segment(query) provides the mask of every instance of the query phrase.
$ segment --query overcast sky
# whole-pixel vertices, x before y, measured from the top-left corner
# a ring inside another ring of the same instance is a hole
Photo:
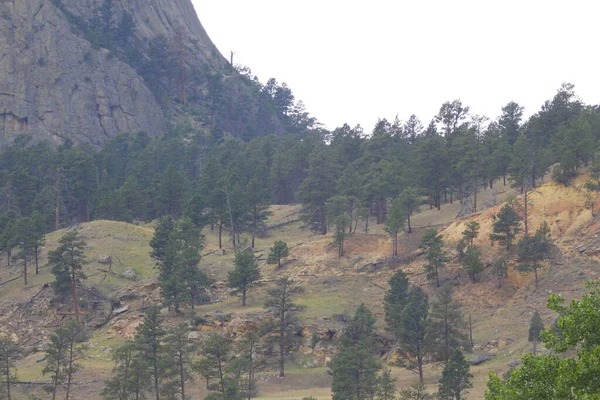
[[[220,51],[228,58],[230,49],[236,52],[234,62],[249,66],[263,83],[270,77],[289,84],[297,98],[304,101],[310,113],[331,129],[346,122],[352,125],[360,123],[369,133],[378,118],[393,119],[396,114],[404,121],[414,112],[426,126],[444,101],[460,98],[474,113],[496,118],[502,106],[513,100],[526,107],[526,115],[538,111],[543,101],[552,97],[563,81],[573,83],[580,98],[588,104],[600,103],[600,53],[598,49],[598,20],[600,5],[597,1],[477,0],[362,0],[286,0],[192,0],[204,27]]]

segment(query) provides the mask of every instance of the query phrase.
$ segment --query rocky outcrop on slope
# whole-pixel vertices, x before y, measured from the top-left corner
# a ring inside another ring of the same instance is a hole
[[[19,134],[30,134],[37,140],[46,140],[60,145],[65,138],[77,143],[88,143],[96,145],[120,132],[135,132],[144,131],[153,136],[162,134],[166,128],[163,112],[142,79],[133,68],[111,56],[107,50],[94,48],[90,43],[74,34],[73,29],[61,11],[49,0],[20,0],[0,2],[0,147],[10,142]]]

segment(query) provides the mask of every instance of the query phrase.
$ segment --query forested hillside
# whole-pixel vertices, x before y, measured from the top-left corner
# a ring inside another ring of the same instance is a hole
[[[442,104],[439,112],[425,128],[414,115],[407,122],[381,120],[370,133],[345,125],[330,132],[316,128],[311,117],[294,115],[295,134],[264,136],[247,141],[221,134],[221,129],[195,130],[190,125],[175,125],[165,137],[151,138],[143,133],[120,135],[108,141],[97,151],[67,142],[56,148],[44,143],[31,143],[28,136],[20,136],[14,144],[2,150],[0,186],[5,227],[18,217],[35,218],[44,233],[76,223],[98,219],[151,221],[162,216],[189,217],[199,226],[227,227],[228,231],[257,233],[264,225],[265,211],[270,204],[303,203],[303,219],[311,230],[326,234],[329,212],[346,213],[351,231],[358,219],[373,213],[378,223],[384,223],[394,198],[412,208],[424,204],[431,208],[458,201],[462,206],[460,215],[467,215],[482,208],[477,193],[501,177],[503,186],[510,184],[522,189],[535,187],[554,164],[552,177],[564,183],[581,167],[593,163],[600,132],[600,112],[597,107],[582,104],[577,98],[573,87],[566,84],[530,118],[523,119],[523,108],[513,102],[506,105],[497,121],[471,115],[468,107],[457,100]],[[271,82],[262,88],[276,101],[278,95]]]

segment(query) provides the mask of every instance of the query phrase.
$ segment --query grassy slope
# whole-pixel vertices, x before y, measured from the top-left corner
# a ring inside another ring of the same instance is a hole
[[[551,272],[543,273],[539,289],[535,291],[528,278],[512,273],[506,286],[499,290],[488,278],[477,284],[465,282],[457,288],[457,297],[463,302],[465,311],[473,316],[475,344],[484,345],[493,337],[499,344],[479,350],[498,354],[490,362],[474,368],[475,385],[469,398],[482,398],[488,370],[505,370],[508,362],[518,358],[530,349],[525,337],[529,319],[534,309],[540,309],[548,324],[553,316],[543,308],[548,291],[561,292],[570,297],[579,296],[585,278],[598,277],[597,263],[591,261],[583,263],[576,259],[578,252],[567,252],[581,241],[577,235],[590,228],[591,214],[581,208],[582,196],[578,190],[560,187],[551,183],[543,186],[534,201],[533,227],[547,219],[558,244],[567,255],[562,267],[554,266]],[[274,240],[285,240],[291,247],[290,257],[281,270],[269,265],[260,265],[267,281],[287,273],[306,285],[307,293],[298,301],[308,307],[303,317],[307,324],[328,325],[332,314],[351,313],[358,304],[365,302],[378,315],[381,326],[383,289],[392,271],[363,269],[366,264],[385,258],[390,252],[390,242],[380,226],[371,226],[370,234],[358,233],[348,239],[346,256],[339,261],[335,249],[331,247],[331,237],[315,237],[295,223],[268,232],[267,237],[257,239],[257,253],[265,255]],[[137,285],[151,282],[154,275],[152,260],[148,257],[152,228],[107,221],[97,221],[81,226],[81,233],[89,241],[87,255],[92,262],[86,266],[87,282],[109,297],[131,286],[133,282],[99,271],[108,267],[96,262],[100,257],[113,253],[120,259],[113,264],[113,271],[119,275],[127,268],[133,268],[143,281]],[[289,375],[283,380],[273,379],[259,382],[262,399],[300,399],[312,394],[318,398],[329,398],[329,379],[324,368],[302,369],[290,361]],[[96,399],[101,384],[97,382],[108,375],[111,365],[107,348],[113,347],[124,340],[124,335],[102,328],[94,333],[79,381],[90,382],[75,389],[77,395]],[[487,239],[496,207],[471,218],[452,222],[459,210],[456,204],[443,206],[441,210],[425,210],[414,217],[413,222],[416,227],[450,225],[443,233],[450,244],[458,238],[466,220],[475,219],[482,224],[480,243],[488,260],[499,254],[499,247],[491,248]],[[261,310],[267,288],[261,287],[250,294],[248,308],[242,309],[237,298],[224,295],[223,302],[200,307],[198,313],[209,313],[218,310],[236,315]],[[24,289],[20,280],[0,288],[0,299],[17,302],[35,294],[41,285],[52,280],[46,267],[40,275],[32,278],[28,287]],[[223,280],[232,263],[233,255],[230,249],[225,255],[215,252],[203,258],[202,268],[216,280]],[[41,365],[35,361],[40,354],[35,354],[20,362],[20,375],[23,380],[41,380]],[[296,218],[298,207],[276,207],[270,225]],[[410,252],[416,248],[421,228],[409,237],[402,237],[401,251]],[[393,369],[401,388],[416,381],[416,377],[400,369]],[[430,366],[427,381],[431,391],[435,390],[437,378],[441,372],[440,366]],[[218,242],[216,232],[206,231],[206,253],[216,250]],[[9,271],[1,268],[0,277],[3,282],[21,271],[15,266]],[[56,232],[48,236],[46,250],[54,248],[62,232]],[[394,266],[419,273],[423,260],[418,260],[410,265]],[[513,192],[499,185],[496,190],[497,202]],[[458,266],[451,264],[443,276],[452,277],[458,273]],[[480,195],[482,205],[493,196],[489,190]],[[423,284],[422,277],[415,276],[414,283]],[[139,318],[130,312],[125,318]]]

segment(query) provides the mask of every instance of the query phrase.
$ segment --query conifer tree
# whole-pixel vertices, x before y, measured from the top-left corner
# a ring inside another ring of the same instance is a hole
[[[467,393],[467,390],[473,387],[472,383],[473,375],[469,372],[470,368],[462,352],[457,348],[446,363],[440,380],[439,381],[439,395],[440,399],[449,400],[459,400],[464,399]]]
[[[144,319],[141,325],[136,329],[135,338],[136,345],[139,346],[140,354],[148,368],[148,374],[151,378],[152,385],[156,400],[160,400],[161,394],[161,386],[162,382],[165,377],[164,364],[164,343],[166,332],[162,324],[163,319],[158,308],[149,308],[145,313]]]
[[[430,229],[422,236],[420,247],[424,249],[426,253],[427,264],[424,267],[427,274],[427,279],[430,281],[435,282],[437,287],[440,287],[439,275],[439,271],[444,268],[449,259],[446,252],[443,247],[444,244],[442,236],[434,229]]]
[[[421,383],[424,379],[423,368],[425,357],[432,349],[427,335],[429,331],[430,320],[429,313],[429,300],[427,294],[419,287],[412,286],[409,290],[405,307],[403,309],[395,329],[398,347],[396,351],[399,357],[398,361],[398,365],[418,375]]]
[[[477,221],[470,221],[465,225],[465,229],[462,234],[463,238],[470,244],[472,245],[474,244],[474,240],[478,237],[479,233],[480,225]]]
[[[207,383],[207,389],[217,392],[224,396],[226,394],[227,386],[226,367],[231,358],[231,340],[228,338],[218,333],[213,333],[204,341],[201,347],[202,359],[194,364],[194,369],[200,373],[205,379]],[[214,385],[209,382],[214,379],[218,380]]]
[[[385,224],[384,230],[391,236],[392,240],[392,257],[398,257],[398,236],[404,227],[405,222],[407,218],[406,216],[407,212],[403,203],[402,198],[396,198],[393,202],[386,219]]]
[[[537,345],[541,338],[540,335],[544,328],[544,324],[538,311],[535,311],[530,322],[528,341],[534,344],[533,345],[532,352],[534,356],[537,354]]]
[[[234,269],[228,273],[228,283],[229,287],[234,289],[234,293],[241,294],[242,300],[242,306],[246,306],[246,299],[248,291],[258,284],[258,282],[261,278],[258,263],[254,256],[254,252],[250,247],[237,252],[235,256]]]
[[[48,257],[55,280],[52,285],[57,296],[63,297],[68,289],[70,290],[72,303],[75,310],[76,319],[79,321],[79,300],[77,294],[77,287],[80,283],[82,279],[88,279],[83,271],[83,266],[86,262],[86,258],[84,251],[86,245],[85,241],[79,238],[77,229],[68,232],[59,239],[59,246],[56,250],[49,252]]]
[[[377,392],[375,399],[378,400],[396,400],[396,387],[395,385],[396,379],[392,378],[390,370],[386,368],[383,372],[379,378]]]
[[[332,378],[332,400],[361,400],[373,398],[378,389],[377,372],[382,368],[373,355],[375,348],[375,318],[364,304],[358,307],[354,315],[346,326],[339,343],[339,353],[328,364]]]
[[[541,267],[539,262],[545,258],[551,247],[550,234],[549,226],[546,221],[544,221],[534,236],[524,236],[519,242],[519,252],[518,250],[519,259],[521,263],[517,266],[517,270],[523,273],[527,273],[534,272],[536,289],[538,285],[538,271]]]
[[[411,217],[413,213],[418,212],[421,201],[418,190],[412,187],[406,189],[400,193],[399,199],[405,211],[406,220],[407,224],[407,233],[412,233]]]
[[[141,356],[139,347],[134,341],[129,341],[114,350],[112,357],[115,364],[112,371],[112,377],[105,381],[105,385],[101,393],[100,393],[104,400],[137,400],[144,399],[146,390],[151,383],[148,367],[144,364],[145,360]]]
[[[17,257],[23,261],[23,270],[24,284],[27,285],[28,279],[28,263],[33,255],[35,244],[35,239],[37,235],[34,221],[30,218],[19,218],[16,222],[16,233],[17,237],[16,242],[19,248],[19,251]]]
[[[0,381],[0,397],[6,398],[8,400],[12,400],[12,395],[11,391],[13,383],[17,380],[16,370],[15,365],[22,352],[21,348],[18,344],[14,342],[11,336],[5,334],[0,336],[0,376],[2,377]]]
[[[518,216],[514,209],[509,205],[507,204],[502,207],[500,211],[496,216],[496,221],[493,225],[493,232],[490,236],[490,240],[493,242],[497,241],[506,246],[506,251],[510,250],[511,246],[520,230],[520,221]]]
[[[65,400],[69,399],[73,375],[83,367],[76,361],[81,357],[82,351],[80,344],[86,340],[85,332],[82,325],[76,321],[71,321],[63,327],[59,327],[50,337],[49,347],[46,351],[46,361],[42,373],[45,375],[49,374],[51,379],[51,385],[49,390],[52,394],[52,399],[55,400],[57,392],[59,386],[66,385],[66,395]]]
[[[193,380],[193,375],[191,365],[192,357],[195,351],[195,346],[188,338],[189,329],[186,325],[182,323],[168,330],[164,342],[164,351],[165,355],[164,362],[166,370],[164,374],[168,377],[168,381],[165,385],[168,398],[179,397],[183,400],[186,400],[186,385]]]
[[[437,397],[428,393],[426,389],[425,384],[421,383],[418,383],[406,389],[400,390],[400,400],[433,400]]]
[[[271,310],[275,319],[274,324],[275,331],[278,337],[277,339],[279,346],[279,376],[284,378],[285,354],[285,350],[292,340],[298,323],[296,313],[303,311],[306,308],[293,302],[293,297],[304,292],[304,288],[296,285],[294,281],[286,277],[277,280],[275,287],[268,290],[268,297],[265,304],[266,309]]]
[[[385,319],[388,329],[392,332],[396,333],[401,326],[402,322],[402,314],[408,301],[408,294],[410,286],[406,273],[399,269],[388,281],[390,288],[386,293],[384,297],[384,301]]]
[[[267,264],[277,264],[279,269],[281,267],[281,260],[289,256],[289,251],[287,243],[282,241],[276,241],[270,249],[267,260]]]
[[[467,325],[460,307],[460,303],[453,298],[453,289],[452,285],[447,283],[440,288],[435,299],[431,305],[430,324],[428,332],[433,341],[432,345],[439,359],[445,361],[449,359],[454,349],[464,347],[469,348],[469,341],[467,335]]]
[[[466,249],[462,257],[461,256],[461,261],[469,277],[474,284],[477,280],[477,274],[483,271],[483,263],[481,259],[481,251],[479,247],[471,244],[466,247]]]

